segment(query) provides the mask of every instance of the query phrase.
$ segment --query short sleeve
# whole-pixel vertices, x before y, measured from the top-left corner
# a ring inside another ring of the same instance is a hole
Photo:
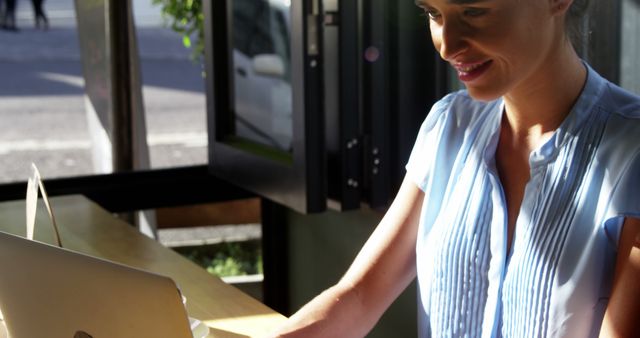
[[[623,168],[615,185],[612,198],[612,205],[615,211],[616,212],[625,216],[640,216],[640,149],[637,149],[635,154],[630,154],[630,160]]]
[[[421,190],[425,191],[437,157],[438,151],[437,151],[443,131],[444,121],[452,99],[451,94],[441,100],[436,102],[422,124],[412,150],[408,161],[405,167],[407,171],[407,177],[413,181]]]
[[[608,237],[615,243],[618,241],[623,223],[624,217],[633,217],[640,218],[640,149],[637,149],[635,154],[629,154],[629,161],[622,165],[613,185],[611,197],[607,212],[607,218],[603,224]]]

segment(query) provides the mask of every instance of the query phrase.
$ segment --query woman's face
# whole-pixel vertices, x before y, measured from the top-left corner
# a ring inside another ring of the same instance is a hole
[[[559,46],[558,41],[563,38],[563,23],[557,19],[552,6],[558,0],[418,0],[417,4],[423,8],[428,17],[434,46],[444,60],[450,63],[456,70],[459,78],[466,86],[471,96],[477,99],[488,101],[521,89],[526,93],[526,86],[541,85],[546,61],[553,55],[553,50]]]

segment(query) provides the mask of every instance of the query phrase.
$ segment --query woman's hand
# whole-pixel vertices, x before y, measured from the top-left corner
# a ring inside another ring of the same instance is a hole
[[[302,337],[306,338],[323,337],[364,337],[388,307],[416,276],[415,249],[419,217],[425,194],[410,180],[405,179],[393,203],[344,276],[336,285],[328,289],[315,298],[296,313],[280,328],[268,337]]]

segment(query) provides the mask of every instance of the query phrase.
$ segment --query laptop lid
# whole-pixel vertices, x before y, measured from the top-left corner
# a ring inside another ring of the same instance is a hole
[[[0,232],[0,309],[11,338],[49,337],[54,338],[130,338],[149,337],[192,338],[188,317],[179,292],[174,282],[169,278],[16,236]]]

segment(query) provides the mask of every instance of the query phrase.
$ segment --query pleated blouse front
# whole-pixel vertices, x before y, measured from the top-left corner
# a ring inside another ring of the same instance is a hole
[[[510,252],[506,248],[507,209],[502,187],[495,165],[495,153],[504,106],[501,100],[485,103],[475,101],[464,91],[450,94],[435,105],[422,126],[407,166],[407,174],[425,193],[416,247],[419,295],[420,337],[596,337],[610,292],[619,234],[624,216],[640,217],[640,99],[613,85],[589,68],[587,83],[571,112],[549,140],[530,155],[530,179],[526,186]]]

